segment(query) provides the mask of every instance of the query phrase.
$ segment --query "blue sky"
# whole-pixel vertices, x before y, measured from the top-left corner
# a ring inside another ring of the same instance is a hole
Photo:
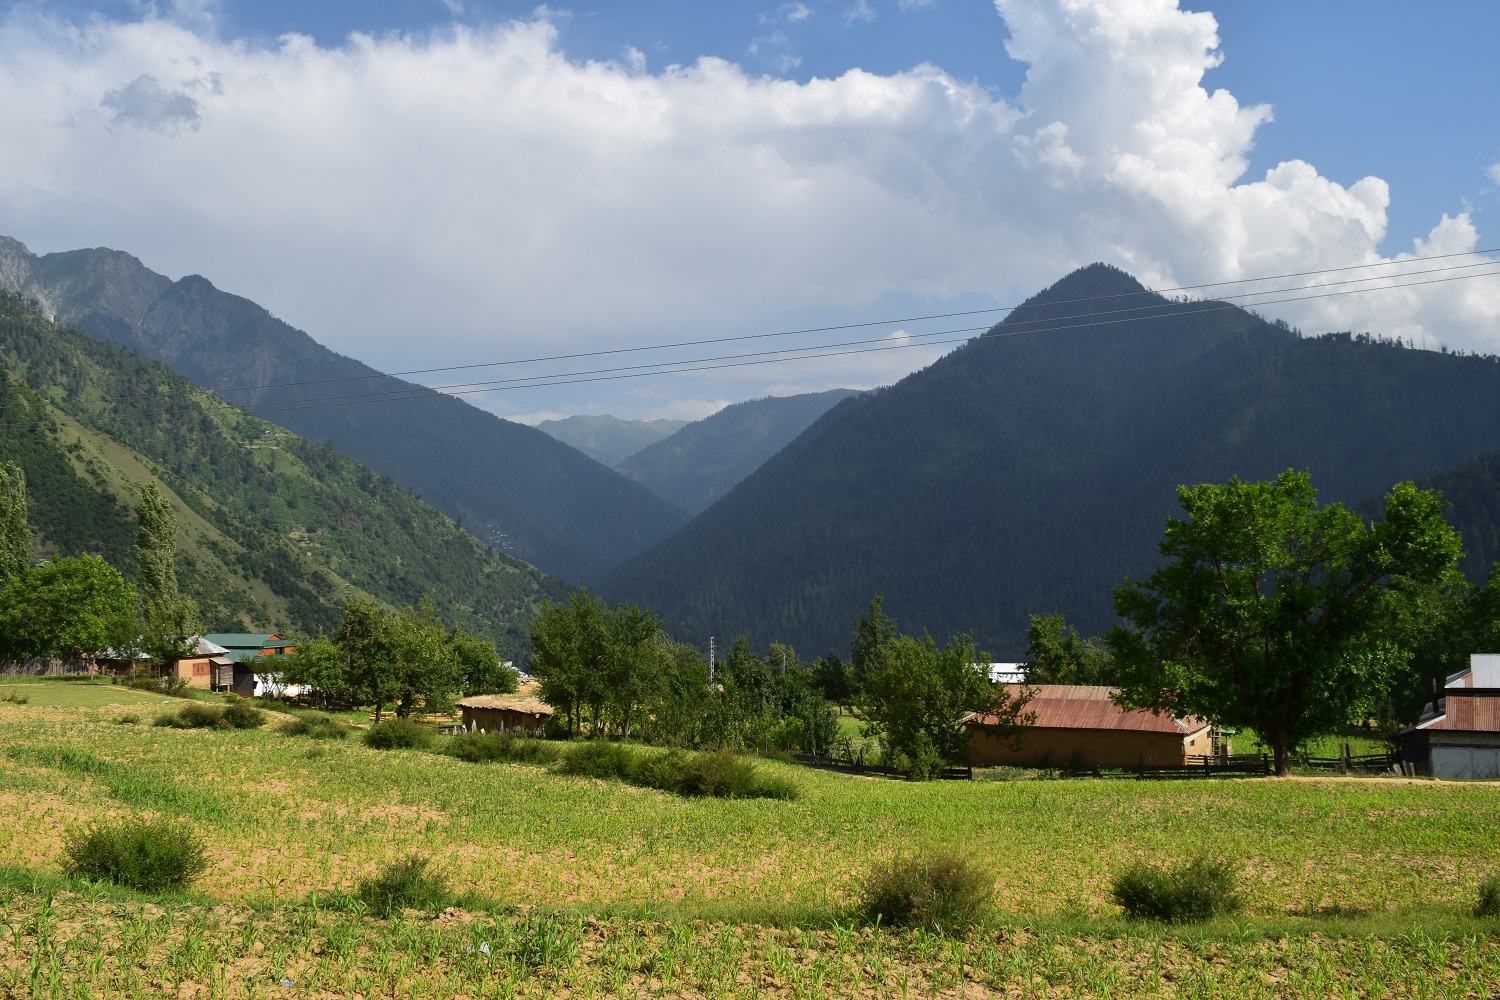
[[[6,49],[26,55],[26,71],[0,83],[0,99],[39,105],[34,132],[0,140],[0,229],[41,251],[101,243],[130,250],[172,277],[193,270],[261,302],[335,347],[390,369],[494,357],[560,341],[589,347],[648,342],[707,329],[721,334],[1010,301],[1094,258],[1123,264],[1157,286],[1361,261],[1380,255],[1500,244],[1500,102],[1493,100],[1493,40],[1500,37],[1500,3],[1303,3],[1239,0],[1178,10],[1168,0],[1005,0],[1000,4],[935,0],[701,4],[665,0],[550,9],[493,0],[328,3],[185,0],[173,4],[38,2],[6,5]],[[700,377],[693,381],[477,400],[521,418],[602,408],[646,416],[696,412],[755,394],[888,380],[935,355],[918,351],[870,363]],[[1288,313],[1303,326],[1356,326],[1483,349],[1500,349],[1493,298],[1453,295]],[[409,335],[431,310],[444,310],[444,334]],[[635,132],[618,134],[597,104],[613,104]],[[122,169],[88,172],[78,162],[97,155]],[[278,40],[289,31],[312,37],[310,52]],[[1202,54],[1214,22],[1221,64]],[[1101,46],[1094,27],[1129,40]],[[348,39],[352,31],[375,36],[365,50]],[[534,113],[515,95],[535,89]]]

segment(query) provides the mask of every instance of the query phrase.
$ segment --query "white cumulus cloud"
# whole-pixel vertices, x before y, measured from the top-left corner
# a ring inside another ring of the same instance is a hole
[[[925,304],[1008,302],[1096,259],[1119,264],[1159,287],[1380,261],[1390,192],[1378,177],[1340,186],[1301,160],[1246,178],[1247,153],[1271,111],[1202,85],[1219,58],[1215,19],[1164,0],[997,0],[1010,31],[1009,55],[1029,65],[1024,88],[1007,99],[927,64],[884,76],[853,69],[835,79],[784,81],[712,57],[648,73],[643,57],[594,63],[568,58],[548,15],[482,29],[455,27],[420,36],[353,36],[333,48],[293,34],[266,45],[222,39],[170,18],[68,24],[16,7],[0,25],[0,103],[11,109],[0,145],[0,217],[5,231],[42,251],[110,244],[173,276],[196,271],[263,304],[337,349],[391,369],[820,325]],[[533,414],[610,405],[624,415],[658,415],[682,399],[690,411],[776,383],[823,387],[887,382],[943,350],[929,347],[789,365],[501,394],[479,400],[498,411]],[[1500,278],[1269,307],[1307,329],[1352,328],[1500,350]],[[1480,244],[1470,216],[1443,217],[1411,253],[1470,251]]]

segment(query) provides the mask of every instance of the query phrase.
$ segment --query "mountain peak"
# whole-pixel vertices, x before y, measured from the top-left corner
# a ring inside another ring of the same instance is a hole
[[[1131,274],[1116,266],[1100,262],[1095,262],[1070,273],[1033,297],[1032,302],[1052,302],[1068,299],[1150,293],[1148,289]]]

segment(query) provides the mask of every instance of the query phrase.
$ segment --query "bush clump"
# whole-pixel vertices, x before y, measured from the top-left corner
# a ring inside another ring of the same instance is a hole
[[[156,676],[147,674],[132,677],[128,682],[128,686],[133,689],[144,690],[176,697],[191,698],[193,694],[186,679],[175,675],[168,675]]]
[[[0,702],[5,702],[20,705],[26,705],[29,701],[29,694],[15,691],[7,691],[0,695]]]
[[[637,754],[628,746],[603,740],[589,740],[569,748],[560,760],[558,769],[562,773],[604,779],[616,778],[629,781],[634,775],[637,762]]]
[[[510,732],[482,732],[476,731],[461,734],[452,738],[440,751],[461,760],[473,763],[504,761],[547,764],[557,760],[561,752],[556,744]]]
[[[868,921],[908,927],[921,927],[943,933],[961,935],[978,922],[989,909],[993,898],[993,880],[988,874],[962,857],[939,853],[935,856],[897,859],[876,866],[865,885],[860,902],[861,915]]]
[[[243,729],[256,728],[266,724],[267,715],[241,699],[231,698],[226,704],[219,706],[198,702],[190,702],[173,712],[168,712],[156,717],[153,724],[159,727],[186,729],[196,728]]]
[[[431,745],[435,735],[433,730],[410,719],[397,717],[385,720],[372,726],[363,736],[364,743],[371,748],[383,750],[400,749],[423,749]]]
[[[1237,867],[1228,861],[1200,857],[1172,867],[1136,862],[1116,877],[1112,889],[1113,897],[1129,917],[1175,923],[1198,922],[1239,911],[1244,902],[1237,891]]]
[[[400,860],[385,866],[378,875],[361,880],[358,887],[357,895],[369,912],[386,919],[404,909],[439,910],[451,901],[453,894],[446,880],[441,874],[429,870],[430,859],[417,855],[410,855]]]
[[[115,823],[105,823],[69,828],[64,839],[65,871],[71,877],[108,882],[146,892],[176,891],[187,887],[206,870],[208,863],[203,841],[190,826],[159,817],[151,820],[128,819]]]
[[[1500,875],[1493,875],[1480,884],[1477,904],[1474,910],[1474,917],[1483,919],[1487,918],[1500,917]]]
[[[352,729],[341,721],[322,713],[311,712],[298,714],[278,727],[280,733],[289,736],[300,736],[320,740],[324,739],[341,740],[346,739]]]

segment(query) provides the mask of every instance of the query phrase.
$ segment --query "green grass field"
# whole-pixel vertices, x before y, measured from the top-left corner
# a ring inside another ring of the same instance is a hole
[[[114,722],[126,709],[57,700],[92,684],[27,684],[32,701],[0,708],[0,996],[667,996],[982,995],[1039,996],[1493,996],[1500,987],[1500,925],[1469,918],[1479,880],[1500,868],[1500,786],[1391,779],[947,782],[915,785],[778,766],[803,788],[800,800],[694,800],[512,764],[473,765],[417,751],[374,752],[354,742],[323,745],[262,731],[180,731]],[[214,865],[189,897],[158,899],[67,883],[61,877],[62,833],[71,822],[159,812],[190,820],[207,836]],[[871,863],[894,855],[942,849],[963,853],[994,872],[995,915],[965,940],[857,927],[852,905]],[[1132,859],[1179,858],[1203,852],[1240,861],[1247,908],[1240,916],[1189,929],[1128,923],[1110,900],[1111,877]],[[386,922],[327,906],[365,875],[411,851],[430,854],[466,899],[462,909]]]

